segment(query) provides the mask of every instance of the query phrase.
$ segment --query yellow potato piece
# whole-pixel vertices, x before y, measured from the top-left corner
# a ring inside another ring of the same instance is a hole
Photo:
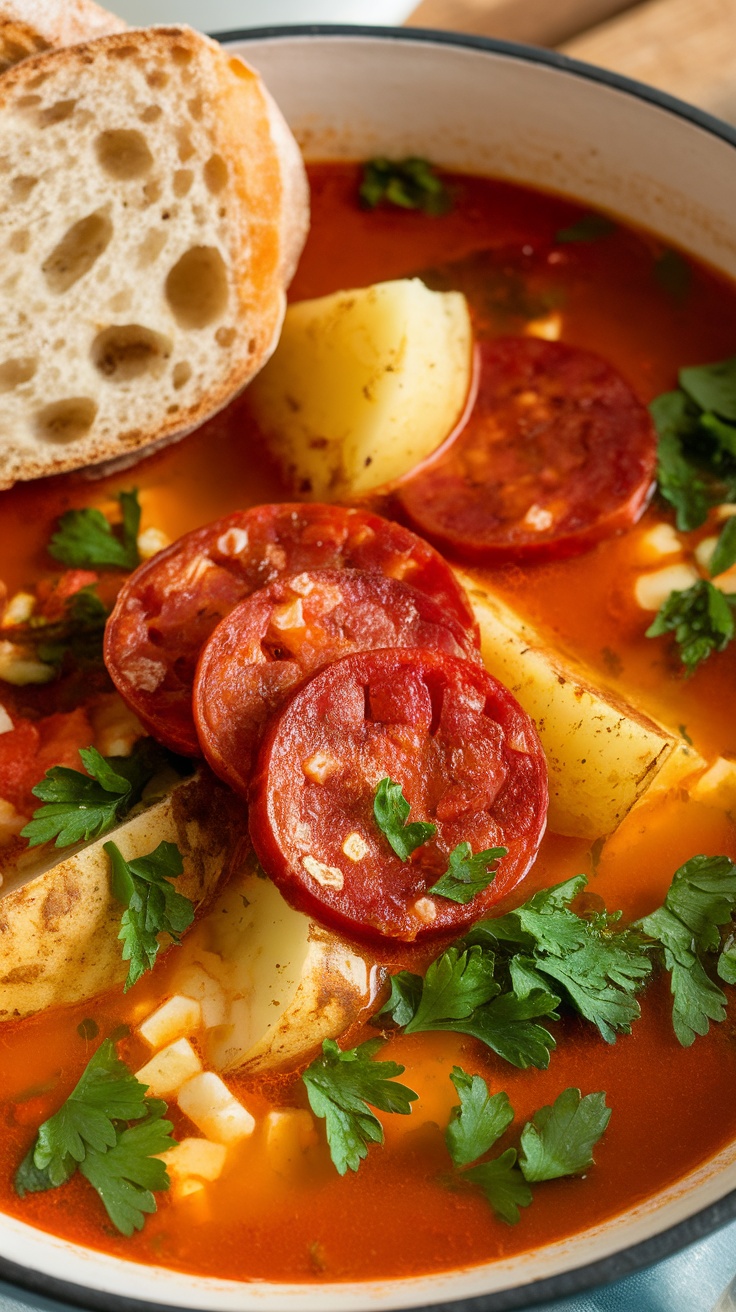
[[[280,342],[272,358],[251,385],[248,394],[253,413],[296,492],[317,499],[357,496],[397,480],[438,448],[459,420],[468,397],[472,368],[472,333],[467,303],[461,292],[433,293],[417,278],[383,283],[294,304],[287,311]]]
[[[170,984],[178,992],[186,992],[195,970],[207,976],[226,998],[225,1019],[207,1029],[206,1011],[200,1042],[206,1065],[223,1072],[296,1066],[314,1052],[326,1037],[336,1038],[349,1027],[374,998],[386,973],[373,968],[370,959],[287,904],[274,884],[252,867],[233,879],[183,945]]]
[[[244,840],[243,808],[229,791],[204,770],[173,788],[165,797],[92,844],[66,855],[52,848],[31,850],[14,872],[4,869],[7,890],[0,899],[0,1021],[20,1018],[52,1006],[74,1003],[94,996],[126,980],[128,965],[121,957],[122,946],[118,938],[123,907],[112,897],[108,856],[102,844],[112,838],[126,859],[148,854],[163,840],[178,844],[185,871],[175,882],[176,889],[199,905],[209,898],[217,885],[241,859]]]
[[[598,691],[583,671],[563,662],[545,646],[543,638],[511,608],[469,577],[459,576],[468,593],[480,628],[483,659],[489,671],[508,687],[536,724],[548,762],[550,791],[549,827],[554,832],[593,840],[611,834],[675,750],[678,739],[609,692]]]

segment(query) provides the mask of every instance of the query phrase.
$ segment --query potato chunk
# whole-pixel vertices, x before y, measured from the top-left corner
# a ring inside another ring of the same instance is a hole
[[[431,292],[418,278],[383,283],[294,304],[288,309],[279,345],[271,360],[248,390],[252,410],[296,492],[318,499],[356,496],[397,480],[438,448],[459,420],[469,392],[472,368],[472,334],[467,302],[462,294]]]
[[[550,790],[549,825],[554,832],[593,840],[611,834],[673,752],[677,741],[669,732],[608,692],[602,693],[589,682],[585,672],[565,664],[545,646],[543,638],[513,610],[469,577],[460,577],[467,590],[480,627],[483,659],[489,671],[507,686],[536,723],[548,762]]]

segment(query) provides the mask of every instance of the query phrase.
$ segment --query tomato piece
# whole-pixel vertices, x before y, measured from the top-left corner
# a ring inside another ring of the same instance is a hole
[[[492,563],[514,560],[556,558],[586,551],[602,539],[633,525],[645,508],[655,485],[656,435],[649,413],[615,369],[598,355],[570,345],[530,337],[493,339],[480,344],[481,368],[478,396],[466,427],[436,461],[407,482],[398,493],[400,505],[413,524],[445,550],[472,561]]]
[[[32,788],[41,780],[48,769],[60,765],[83,771],[83,766],[79,754],[79,747],[88,747],[93,741],[94,734],[88,716],[82,707],[71,712],[54,714],[35,721],[13,715],[13,729],[0,735],[0,796],[10,802],[22,814],[30,815],[40,804],[32,793]]]
[[[98,574],[89,570],[71,569],[64,572],[57,580],[45,579],[40,581],[36,588],[37,601],[36,616],[40,616],[50,624],[64,619],[68,600],[81,590],[98,582]]]
[[[328,666],[297,689],[266,731],[251,789],[250,824],[252,841],[262,865],[291,904],[333,927],[360,937],[411,941],[459,932],[488,912],[519,883],[531,866],[545,827],[548,796],[546,763],[534,725],[509,691],[478,665],[440,652],[400,649],[353,654]],[[448,868],[449,853],[466,841],[474,854],[498,846],[509,848],[492,882],[465,905],[428,892]],[[399,784],[410,807],[410,822],[427,821],[437,826],[434,836],[402,862],[375,821],[373,809],[377,784],[386,777]]]
[[[426,595],[394,579],[356,570],[317,570],[281,576],[246,599],[221,621],[202,649],[194,684],[193,705],[196,728],[204,755],[214,771],[239,792],[247,795],[255,752],[268,719],[296,685],[319,668],[350,653],[374,648],[423,647],[481,661],[472,634]]]
[[[430,546],[407,529],[365,511],[315,503],[266,505],[239,512],[189,533],[136,570],[123,586],[105,632],[105,662],[120,694],[152,734],[175,751],[194,756],[201,755],[192,713],[192,686],[200,650],[220,620],[248,595],[285,573],[328,568],[360,569],[403,580],[430,596],[462,625],[478,633],[470,605],[447,563]]]

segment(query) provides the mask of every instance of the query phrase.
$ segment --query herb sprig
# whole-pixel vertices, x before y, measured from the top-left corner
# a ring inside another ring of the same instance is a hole
[[[168,1175],[160,1154],[175,1146],[171,1123],[163,1118],[167,1108],[163,1101],[146,1098],[147,1086],[139,1081],[116,1055],[112,1041],[107,1039],[94,1054],[76,1086],[58,1112],[41,1125],[35,1141],[15,1174],[15,1188],[20,1197],[61,1186],[78,1170],[97,1191],[114,1226],[127,1238],[143,1226],[145,1215],[157,1211],[154,1193],[169,1188]]]
[[[122,521],[119,526],[113,526],[99,509],[93,508],[67,510],[59,519],[58,526],[49,543],[48,551],[51,556],[69,566],[80,568],[115,568],[131,571],[140,563],[137,541],[140,526],[141,510],[136,489],[119,493],[117,499],[121,507]]]
[[[181,936],[194,920],[194,903],[176,890],[170,881],[183,873],[182,857],[176,844],[163,841],[149,854],[126,861],[116,844],[110,840],[103,845],[110,860],[112,893],[126,908],[122,916],[119,938],[123,942],[122,958],[130,963],[124,991],[128,991],[146,971],[152,969],[161,947],[159,935],[167,934],[174,943],[179,943]]]
[[[430,215],[439,216],[451,209],[451,198],[446,186],[437,176],[431,164],[425,159],[414,157],[396,160],[378,157],[365,163],[358,194],[364,208],[374,209],[383,203],[405,209],[420,210]]]

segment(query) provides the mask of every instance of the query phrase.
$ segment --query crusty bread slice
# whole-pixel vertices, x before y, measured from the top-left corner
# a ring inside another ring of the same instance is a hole
[[[0,73],[19,61],[44,50],[69,45],[126,30],[126,23],[90,0],[0,0]]]
[[[308,227],[308,191],[299,149],[256,73],[210,40],[183,26],[129,31],[26,59],[0,77],[0,245],[3,255],[0,283],[0,485],[122,457],[183,435],[227,403],[265,363],[277,340],[285,307],[285,287],[295,267]]]

